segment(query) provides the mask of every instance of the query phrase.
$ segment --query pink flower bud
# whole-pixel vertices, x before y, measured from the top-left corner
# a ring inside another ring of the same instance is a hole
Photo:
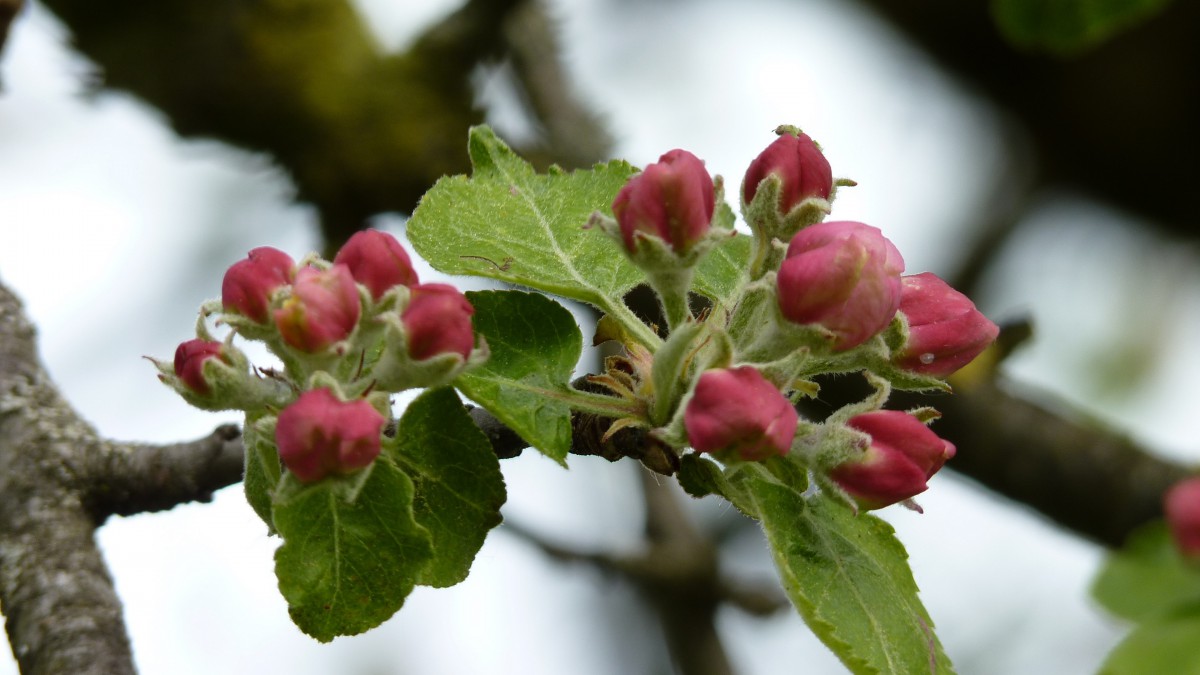
[[[744,460],[763,460],[774,454],[785,455],[789,452],[798,424],[798,415],[789,400],[753,367],[743,366],[738,368],[708,370],[700,376],[684,414],[684,423],[690,443],[697,452],[714,452],[724,450],[736,450]]]
[[[994,341],[999,331],[998,327],[978,311],[972,301],[929,272],[903,277],[899,311],[906,316],[909,327],[908,343],[896,357],[896,364],[905,369],[937,377],[946,377],[969,363]]]
[[[1200,477],[1193,477],[1182,480],[1169,489],[1164,497],[1164,509],[1167,523],[1177,548],[1187,558],[1200,560]]]
[[[281,287],[291,283],[294,272],[294,262],[288,254],[271,247],[259,247],[250,251],[247,258],[235,263],[226,271],[222,284],[222,303],[225,310],[237,312],[259,323],[265,323],[268,319],[268,311],[271,293]]]
[[[413,268],[409,256],[401,244],[392,235],[376,230],[363,230],[354,234],[339,250],[333,262],[346,265],[355,280],[368,288],[373,298],[377,300],[387,291],[397,285],[412,286],[419,283],[417,274]]]
[[[321,479],[330,474],[348,474],[370,465],[381,451],[381,431],[386,419],[366,400],[340,401],[329,389],[320,388],[305,392],[294,402],[282,410],[278,417],[275,436],[280,458],[286,467],[303,483],[310,483]]]
[[[777,276],[778,300],[782,314],[790,321],[800,324],[820,324],[837,335],[833,348],[838,351],[847,350],[864,342],[884,329],[894,317],[899,306],[904,262],[898,250],[877,228],[853,221],[828,221],[805,227],[793,237]]]
[[[353,331],[359,319],[361,310],[359,292],[348,268],[343,265],[336,265],[326,270],[310,267],[303,268],[297,274],[291,295],[274,314],[278,331],[286,343],[303,352],[314,353],[348,337]]]
[[[411,288],[410,301],[401,316],[406,331],[409,354],[415,360],[420,361],[445,353],[456,353],[467,359],[475,343],[471,318],[475,309],[460,291],[448,284],[419,284]]]
[[[612,205],[613,212],[618,222],[626,249],[631,252],[637,249],[636,232],[656,236],[668,243],[677,254],[684,254],[709,231],[715,207],[713,180],[705,168],[703,162],[690,152],[676,149],[661,156],[658,162],[647,166],[644,171],[630,179],[617,195]]]
[[[761,181],[771,174],[776,174],[781,181],[780,210],[785,215],[807,198],[828,199],[832,190],[833,180],[830,164],[812,139],[805,134],[783,133],[750,164],[743,181],[743,200],[748,205],[756,194]]]
[[[908,499],[926,490],[928,481],[956,451],[954,445],[940,438],[918,419],[903,411],[881,410],[857,415],[849,420],[848,426],[869,435],[872,441],[861,457],[834,467],[829,476],[866,509],[876,509]]]
[[[174,360],[174,372],[187,387],[199,394],[208,394],[211,388],[203,373],[203,365],[209,358],[220,358],[224,360],[222,342],[193,339],[181,343],[176,350]]]

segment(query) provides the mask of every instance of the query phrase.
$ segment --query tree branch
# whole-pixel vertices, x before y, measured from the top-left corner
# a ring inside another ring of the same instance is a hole
[[[4,48],[10,26],[16,16],[22,8],[23,0],[0,0],[0,52]]]
[[[1034,403],[1035,396],[1026,390],[1020,397],[1008,390],[1013,384],[989,380],[957,388],[953,396],[925,396],[909,393],[894,393],[891,405],[900,409],[932,405],[944,414],[934,425],[935,432],[958,446],[959,452],[947,467],[972,478],[996,492],[1029,507],[1076,534],[1109,547],[1120,547],[1133,529],[1162,516],[1162,495],[1171,485],[1191,474],[1187,468],[1148,453],[1127,437],[1066,407]]]
[[[86,507],[99,524],[110,515],[126,515],[170,509],[179,504],[193,501],[208,502],[216,490],[241,481],[244,467],[244,452],[239,429],[236,425],[222,425],[209,435],[193,441],[168,445],[102,443],[99,450],[80,459],[80,489],[86,496]]]
[[[0,468],[0,595],[12,650],[24,675],[69,673],[116,675],[134,672],[131,652],[118,598],[93,537],[95,525],[78,485],[78,461],[100,447],[96,434],[59,395],[39,361],[35,345],[35,332],[14,295],[0,284]]]

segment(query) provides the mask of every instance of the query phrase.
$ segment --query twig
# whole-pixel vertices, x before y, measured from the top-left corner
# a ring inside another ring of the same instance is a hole
[[[78,488],[87,496],[87,507],[98,523],[110,515],[124,515],[165,510],[182,503],[194,501],[208,502],[215,490],[242,481],[244,452],[239,429],[236,425],[222,425],[209,435],[195,441],[166,445],[103,443],[98,451],[80,460],[81,483]]]

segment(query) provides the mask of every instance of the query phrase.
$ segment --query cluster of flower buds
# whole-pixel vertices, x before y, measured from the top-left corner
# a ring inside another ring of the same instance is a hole
[[[472,323],[473,308],[465,296],[451,285],[421,283],[406,250],[392,235],[368,229],[352,236],[330,262],[311,255],[296,263],[287,253],[268,247],[257,248],[227,269],[222,285],[222,298],[203,307],[195,339],[180,344],[173,363],[156,362],[162,379],[193,404],[206,409],[241,409],[248,415],[247,434],[262,428],[274,428],[272,443],[289,474],[302,483],[351,474],[371,464],[381,452],[381,434],[390,417],[387,395],[412,387],[445,385],[466,369],[486,358],[486,344],[477,345]],[[283,365],[282,369],[255,370],[233,342],[235,336],[264,342]],[[224,341],[212,340],[206,318],[213,314],[232,329]]]
[[[925,423],[934,416],[882,409],[892,386],[919,389],[945,388],[943,380],[979,355],[997,337],[998,329],[967,298],[930,273],[903,276],[906,265],[898,249],[878,228],[855,221],[825,221],[838,187],[854,183],[836,179],[818,144],[794,127],[779,127],[778,138],[750,163],[740,190],[742,212],[753,234],[751,255],[734,301],[696,318],[685,307],[694,268],[709,250],[732,237],[731,223],[721,221],[722,185],[690,151],[672,150],[629,180],[612,204],[613,220],[596,214],[591,223],[604,229],[646,276],[663,305],[671,335],[654,354],[653,373],[676,373],[686,386],[655,380],[645,397],[679,396],[679,401],[648,400],[645,409],[674,411],[668,423],[650,417],[644,421],[660,438],[732,461],[794,456],[823,477],[821,482],[862,508],[873,509],[912,499],[955,452],[954,446],[931,431]],[[864,371],[877,388],[876,396],[820,423],[800,420],[794,404],[798,396],[815,391],[813,375]]]

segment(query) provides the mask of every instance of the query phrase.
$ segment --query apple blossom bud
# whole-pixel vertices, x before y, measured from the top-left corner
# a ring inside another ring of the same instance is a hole
[[[715,207],[713,181],[701,160],[689,152],[677,149],[663,154],[657,162],[646,167],[644,171],[630,179],[618,193],[612,205],[626,249],[631,252],[637,249],[636,232],[658,237],[670,245],[677,255],[684,254],[709,231]]]
[[[333,262],[346,265],[355,280],[367,287],[374,299],[378,300],[385,292],[397,285],[412,286],[419,283],[417,274],[414,270],[409,255],[393,235],[376,230],[364,230],[356,233],[340,248]]]
[[[881,410],[853,416],[847,423],[849,427],[869,435],[872,441],[860,457],[843,463],[831,470],[830,477],[866,509],[877,509],[908,499],[926,490],[928,481],[956,451],[954,445],[939,437],[917,418],[907,413],[893,410]]]
[[[1167,491],[1164,497],[1164,509],[1167,523],[1177,548],[1186,558],[1200,560],[1200,477],[1191,477],[1178,482]]]
[[[185,385],[193,391],[199,394],[209,394],[211,388],[203,373],[203,365],[208,359],[219,358],[228,362],[223,355],[223,346],[221,342],[197,339],[193,339],[181,343],[176,350],[174,358],[174,372]]]
[[[297,273],[291,295],[275,313],[275,323],[280,334],[286,343],[303,352],[314,353],[348,337],[357,325],[361,312],[359,291],[348,268],[342,264],[324,270],[312,267],[303,268]]]
[[[774,455],[787,455],[798,425],[798,416],[790,401],[754,367],[743,366],[738,368],[708,370],[700,376],[684,413],[684,423],[691,446],[698,452],[714,452],[724,450],[736,450],[744,460],[762,460]]]
[[[268,321],[268,309],[272,292],[292,282],[294,271],[294,261],[286,253],[271,247],[259,247],[250,251],[247,258],[234,263],[225,273],[222,284],[222,305],[225,310],[237,312],[260,324]]]
[[[459,290],[447,284],[419,284],[411,288],[410,301],[400,317],[405,329],[409,355],[418,362],[444,353],[456,353],[467,359],[475,343],[471,318],[475,309]]]
[[[906,317],[909,328],[908,339],[903,349],[896,357],[896,364],[902,368],[927,375],[946,377],[969,363],[993,342],[999,333],[998,327],[977,310],[973,302],[930,272],[903,277],[899,309]]]
[[[812,139],[804,133],[790,133],[785,131],[758,156],[749,166],[742,186],[744,203],[751,203],[762,180],[771,174],[777,175],[781,181],[779,209],[785,215],[804,200],[811,198],[828,199],[832,191],[833,181],[830,164]]]
[[[835,334],[834,350],[841,351],[857,346],[883,330],[895,316],[901,297],[901,273],[904,268],[903,258],[893,244],[876,228],[854,221],[829,221],[808,226],[793,237],[777,276],[778,302],[783,316],[796,324],[819,324]]]
[[[328,388],[318,388],[306,392],[279,413],[275,433],[275,438],[281,461],[302,483],[310,483],[321,479],[330,474],[348,474],[370,465],[381,451],[381,431],[385,422],[384,417],[366,400],[341,401]]]

